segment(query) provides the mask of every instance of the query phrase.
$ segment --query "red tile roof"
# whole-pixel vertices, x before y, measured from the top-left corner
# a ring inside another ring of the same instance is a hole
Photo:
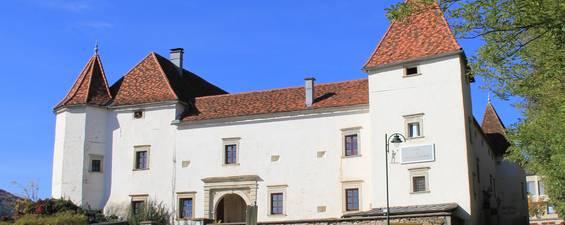
[[[84,104],[100,106],[105,105],[112,99],[108,86],[108,85],[102,65],[100,58],[97,53],[90,58],[90,59],[67,94],[62,101],[55,106],[55,110],[64,107],[74,105],[86,105]]]
[[[167,59],[153,52],[152,52],[133,68],[123,77],[114,84],[111,89],[114,99],[111,106],[130,105],[145,103],[179,100],[185,102],[190,102],[195,97],[228,93],[223,90],[188,71],[184,70],[182,76],[178,71],[176,66]]]
[[[506,133],[506,129],[496,111],[492,105],[490,101],[487,104],[484,115],[481,125],[482,129],[486,136],[488,140],[498,153],[504,153],[510,145],[509,141],[508,141]]]
[[[189,112],[184,116],[183,121],[191,121],[215,119],[273,113],[297,111],[301,110],[348,106],[368,104],[368,80],[366,79],[348,81],[315,85],[314,104],[310,107],[305,107],[305,92],[304,87],[295,87],[252,92],[211,96],[201,97],[195,99],[194,105],[196,108]]]
[[[364,66],[365,70],[373,67],[403,61],[452,52],[459,51],[461,48],[454,37],[444,16],[437,3],[429,5],[420,5],[412,14],[401,20],[394,21],[389,27],[379,44],[370,57]],[[411,0],[407,4],[416,4],[415,0]]]

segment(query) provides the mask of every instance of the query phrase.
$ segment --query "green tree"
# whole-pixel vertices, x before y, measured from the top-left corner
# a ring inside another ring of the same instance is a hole
[[[523,118],[509,128],[509,137],[512,143],[507,158],[517,161],[527,169],[544,177],[548,194],[560,215],[565,215],[565,49],[565,1],[561,0],[439,0],[439,6],[445,14],[458,38],[479,38],[483,40],[483,44],[469,60],[472,75],[485,77],[486,87],[504,100],[512,96],[518,97],[519,102],[515,104],[523,113]],[[387,17],[391,20],[409,19],[408,15],[430,7],[438,7],[436,0],[408,0],[407,2],[397,3],[387,9]]]

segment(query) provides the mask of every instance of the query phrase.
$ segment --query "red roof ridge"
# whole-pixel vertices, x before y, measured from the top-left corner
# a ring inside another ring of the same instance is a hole
[[[196,97],[196,99],[204,99],[218,97],[234,96],[239,95],[253,94],[258,93],[271,92],[285,90],[304,88],[303,86],[293,86],[289,87],[285,87],[277,88],[262,90],[249,91],[234,93],[215,95],[206,96]],[[338,84],[352,82],[358,82],[369,79],[367,78],[363,78],[359,79],[351,80],[340,81],[330,82],[318,84],[315,85],[315,87],[325,86]]]
[[[153,51],[152,51],[148,54],[151,55],[157,64],[162,76],[164,77],[167,82],[166,83],[170,91],[172,92],[176,99],[180,99],[179,98],[177,94],[174,89],[173,89],[171,85],[171,81],[165,73],[163,69],[161,64],[156,55],[158,54]]]

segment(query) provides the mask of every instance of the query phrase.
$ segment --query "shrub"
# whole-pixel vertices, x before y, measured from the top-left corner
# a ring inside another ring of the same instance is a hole
[[[143,221],[151,221],[156,222],[161,225],[170,225],[171,214],[163,203],[158,203],[154,201],[150,200],[145,203],[143,207],[138,214],[134,214],[132,207],[128,207],[128,223],[131,225],[139,225]]]
[[[48,216],[33,215],[33,214],[23,216],[15,221],[14,225],[47,225],[45,224],[54,225],[88,225],[87,219],[88,218],[84,215],[71,212],[64,212]]]

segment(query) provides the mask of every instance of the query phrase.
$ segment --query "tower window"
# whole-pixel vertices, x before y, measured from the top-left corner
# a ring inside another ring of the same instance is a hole
[[[405,70],[405,76],[411,76],[418,75],[420,74],[417,66],[413,66],[409,67],[406,67]]]
[[[144,114],[142,110],[136,110],[138,111],[134,111],[133,115],[134,119],[139,119],[143,118]]]
[[[97,159],[93,159],[91,162],[91,172],[101,172],[101,160]]]

